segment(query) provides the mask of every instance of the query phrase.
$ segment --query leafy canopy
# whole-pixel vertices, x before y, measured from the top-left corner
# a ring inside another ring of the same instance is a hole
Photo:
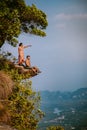
[[[40,98],[39,93],[34,92],[31,87],[31,82],[29,81],[25,82],[24,84],[24,82],[20,84],[22,85],[15,84],[18,85],[14,87],[12,95],[9,97],[9,101],[11,101],[11,104],[10,102],[9,106],[10,111],[11,119],[9,122],[10,125],[18,129],[19,130],[36,130],[39,120],[43,117],[44,114],[43,113],[39,108]]]
[[[61,126],[50,126],[46,129],[49,130],[63,130],[65,129]]]
[[[17,46],[16,45],[18,41],[17,42],[17,37],[23,32],[36,35],[41,36],[46,36],[46,33],[44,32],[44,28],[45,30],[48,24],[47,19],[45,18],[47,18],[46,14],[42,11],[38,9],[37,8],[35,5],[29,6],[26,5],[24,1],[25,0],[0,0],[0,46],[1,48],[5,41],[6,41],[13,46]]]
[[[29,79],[23,80],[23,75],[20,75],[16,69],[11,65],[13,64],[8,64],[11,62],[6,58],[11,55],[2,55],[1,53],[0,58],[0,74],[2,74],[2,78],[0,75],[0,90],[1,90],[0,94],[0,122],[8,124],[13,127],[17,129],[18,130],[36,130],[37,127],[39,122],[42,118],[44,115],[44,114],[40,109],[40,94],[32,89],[32,83]],[[5,79],[6,81],[2,83]],[[12,80],[12,82],[11,83],[11,78]],[[9,79],[8,77],[6,76],[9,76]],[[1,100],[2,99],[3,97],[3,100]],[[9,85],[8,83],[9,81]],[[2,119],[3,117],[3,121]]]

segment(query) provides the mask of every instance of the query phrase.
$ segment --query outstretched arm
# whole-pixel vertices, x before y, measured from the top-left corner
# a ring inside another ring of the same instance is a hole
[[[27,48],[33,46],[31,45],[28,45],[24,46],[24,48]]]

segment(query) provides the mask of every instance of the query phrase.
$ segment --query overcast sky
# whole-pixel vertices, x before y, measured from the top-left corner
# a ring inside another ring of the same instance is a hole
[[[36,76],[31,79],[33,84],[32,85],[34,89],[39,90],[49,90],[58,91],[56,90],[65,91],[73,91],[79,88],[86,87],[87,87],[87,0],[26,0],[26,4],[32,5],[30,4],[34,4],[40,9],[46,13],[48,21],[48,26],[46,30],[47,36],[43,38],[38,36],[28,35],[23,34],[19,36],[19,42],[23,42],[25,45],[30,44],[32,44],[32,47],[25,50],[25,57],[27,54],[31,55],[31,63],[33,67],[35,65],[39,67],[42,72],[42,73],[37,76]],[[8,47],[4,46],[3,49],[8,49],[6,50],[11,51],[17,58],[17,47],[13,49],[9,46]]]

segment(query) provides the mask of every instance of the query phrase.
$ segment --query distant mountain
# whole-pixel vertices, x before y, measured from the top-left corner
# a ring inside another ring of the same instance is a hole
[[[63,126],[65,130],[87,130],[87,88],[81,88],[77,90],[72,92],[65,92],[55,91],[57,92],[53,91],[52,92],[48,91],[42,91],[40,92],[41,96],[41,110],[45,112],[45,116],[43,120],[41,121],[39,125],[39,129],[37,130],[46,130],[46,127],[52,125],[59,125]]]
[[[42,91],[40,92],[41,94],[42,101],[46,103],[47,102],[51,102],[52,104],[52,101],[57,102],[55,101],[66,100],[76,100],[83,99],[87,99],[87,88],[81,88],[77,90],[72,92],[67,92],[53,91],[49,92],[51,91]]]

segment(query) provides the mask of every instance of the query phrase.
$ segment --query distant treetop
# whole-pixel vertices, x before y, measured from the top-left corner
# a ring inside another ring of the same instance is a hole
[[[23,32],[36,35],[44,37],[45,35],[46,37],[46,34],[44,30],[45,30],[48,25],[47,17],[45,13],[39,9],[37,9],[37,8],[33,3],[32,6],[27,6],[24,1],[25,0],[0,0],[0,49],[5,42],[6,41],[13,46],[16,46],[18,42],[17,37]]]

